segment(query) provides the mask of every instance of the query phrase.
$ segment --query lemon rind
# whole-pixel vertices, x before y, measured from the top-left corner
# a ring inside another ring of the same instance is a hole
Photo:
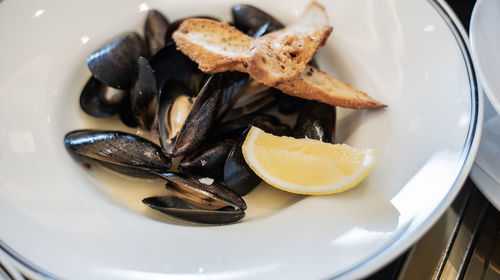
[[[257,162],[251,153],[246,152],[247,148],[253,144],[261,132],[266,133],[258,128],[252,127],[249,132],[245,141],[242,147],[243,155],[245,160],[251,169],[264,181],[268,184],[274,187],[291,193],[309,195],[324,195],[340,193],[348,190],[356,186],[365,179],[375,163],[377,151],[374,149],[360,149],[365,156],[364,158],[363,167],[356,171],[355,173],[345,177],[333,184],[322,186],[308,186],[306,187],[283,181],[274,177],[265,175],[266,173],[258,166]]]

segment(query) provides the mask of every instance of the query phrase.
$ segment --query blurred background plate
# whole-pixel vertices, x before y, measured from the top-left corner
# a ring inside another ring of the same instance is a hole
[[[476,70],[482,86],[491,103],[497,112],[500,113],[500,80],[499,76],[500,70],[500,34],[499,30],[500,22],[500,2],[495,0],[478,0],[475,5],[471,18],[469,33],[470,37],[471,51]]]

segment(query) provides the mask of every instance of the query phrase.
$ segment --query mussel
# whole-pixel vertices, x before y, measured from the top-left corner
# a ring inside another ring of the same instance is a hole
[[[130,94],[131,110],[138,124],[144,129],[149,130],[151,127],[154,121],[156,113],[156,104],[158,92],[157,92],[155,75],[148,61],[144,57],[140,56],[137,61],[138,76]]]
[[[200,177],[194,177],[190,176],[184,177],[182,175],[172,172],[158,172],[157,175],[168,181],[166,188],[172,192],[176,196],[201,209],[215,210],[230,206],[236,209],[246,210],[247,206],[244,200],[238,195],[213,179]]]
[[[335,137],[336,108],[327,104],[314,101],[308,101],[307,105],[300,110],[296,123],[293,129],[293,136],[296,138],[306,138],[318,140],[329,143],[335,142]]]
[[[237,138],[229,136],[227,138],[217,139],[219,138],[209,139],[201,144],[199,147],[190,153],[183,157],[179,165],[179,169],[185,173],[209,177],[218,180],[223,180],[224,164],[229,153],[237,139]]]
[[[236,193],[241,196],[245,195],[256,187],[262,180],[260,177],[255,174],[245,161],[242,151],[242,147],[248,132],[248,127],[235,143],[227,157],[224,166],[224,179],[225,185]],[[281,136],[290,135],[291,131],[289,127],[272,118],[268,118],[267,122],[260,122],[251,124],[258,127],[269,133]]]
[[[174,157],[184,155],[188,153],[199,145],[205,138],[213,124],[215,123],[217,115],[217,111],[220,105],[222,93],[221,86],[221,74],[216,74],[208,78],[205,84],[196,97],[193,103],[189,108],[189,112],[185,118],[179,131],[176,133],[175,138],[171,135],[173,130],[169,129],[171,121],[169,111],[171,111],[175,103],[173,103],[177,98],[176,94],[172,94],[173,89],[169,87],[173,82],[166,83],[167,87],[161,92],[158,105],[158,114],[160,138],[161,147],[166,154]]]
[[[256,32],[260,35],[274,31],[280,29],[285,26],[273,17],[265,12],[251,5],[240,4],[242,5],[234,5],[232,8],[232,14],[235,26],[237,28],[243,32],[253,36]],[[265,32],[257,32],[260,28],[261,30],[264,25],[265,29]]]
[[[129,94],[127,91],[115,89],[107,86],[102,83],[94,77],[92,76],[86,84],[80,96],[80,106],[84,112],[92,116],[102,118],[110,117],[120,111],[123,100],[127,98]]]
[[[64,138],[64,143],[67,149],[72,153],[84,158],[93,160],[107,167],[119,172],[134,176],[147,177],[152,177],[156,176],[151,172],[164,172],[171,167],[171,160],[162,153],[160,147],[146,139],[135,135],[117,131],[87,130],[77,130],[68,133]]]
[[[155,73],[156,85],[157,89],[160,94],[166,82],[170,80],[178,80],[188,85],[193,74],[200,73],[195,62],[192,61],[186,56],[176,49],[175,43],[168,43],[163,48],[158,51],[154,57],[150,60],[150,64]]]
[[[166,35],[168,27],[169,22],[167,18],[160,12],[156,10],[150,10],[147,14],[145,23],[144,28],[144,33],[146,46],[149,52],[150,56],[154,56],[159,50],[165,46],[166,42]]]
[[[145,48],[142,38],[136,32],[130,32],[121,36],[109,44],[93,52],[87,59],[87,64],[93,76],[106,85],[118,89],[130,89],[135,81],[136,71],[136,62],[139,56],[145,56]]]
[[[157,196],[143,199],[142,202],[146,205],[153,209],[174,217],[198,223],[209,224],[224,224],[236,222],[245,216],[245,212],[241,209],[236,209],[232,207],[226,207],[215,210],[211,210],[201,209],[193,207],[187,203],[185,201],[174,196]]]
[[[253,125],[278,135],[290,135],[291,129],[280,121],[277,117],[271,115],[261,114],[255,115],[245,115],[237,119],[222,123],[217,124],[210,132],[205,141],[197,148],[182,158],[179,168],[182,172],[196,175],[205,176],[219,180],[224,180],[224,167],[229,154],[238,139],[244,132],[247,128]],[[233,176],[239,175],[236,171]]]

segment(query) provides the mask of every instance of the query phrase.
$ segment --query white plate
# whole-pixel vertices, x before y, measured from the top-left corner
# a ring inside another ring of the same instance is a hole
[[[387,104],[388,109],[360,111],[341,109],[338,116],[338,139],[354,146],[378,148],[377,163],[366,180],[353,190],[337,195],[317,197],[295,196],[263,186],[246,198],[249,207],[246,218],[237,224],[211,227],[180,224],[156,214],[140,204],[141,196],[163,191],[161,182],[144,182],[125,178],[96,169],[87,171],[79,167],[66,152],[62,142],[64,134],[71,130],[87,127],[112,127],[115,122],[105,121],[100,123],[84,115],[78,108],[78,95],[89,75],[85,62],[86,57],[112,37],[128,30],[141,30],[146,9],[156,8],[164,12],[171,20],[190,15],[208,14],[229,20],[229,7],[237,0],[173,1],[36,1],[3,1],[0,6],[0,35],[2,42],[0,73],[0,222],[0,245],[21,266],[56,278],[79,279],[309,279],[333,277],[354,278],[365,276],[401,253],[420,237],[438,218],[451,203],[466,177],[477,149],[482,119],[482,107],[461,26],[443,1],[345,1],[339,0],[323,1],[335,29],[326,45],[318,54],[320,67]],[[253,3],[289,24],[306,5],[302,0],[290,1],[285,5],[276,1],[259,0]]]
[[[495,207],[500,210],[500,144],[500,115],[496,113],[490,102],[486,99],[484,109],[484,122],[483,133],[475,161],[470,174],[471,178],[480,190]]]
[[[500,81],[499,77],[500,69],[500,34],[499,30],[500,22],[500,2],[496,0],[478,0],[474,7],[469,28],[471,51],[476,71],[482,86],[491,103],[497,112],[500,113]]]

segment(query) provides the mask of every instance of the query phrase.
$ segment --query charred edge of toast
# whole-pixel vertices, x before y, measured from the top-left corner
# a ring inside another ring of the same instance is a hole
[[[276,85],[276,87],[284,92],[284,93],[306,99],[314,100],[329,104],[329,105],[355,109],[371,109],[387,107],[387,105],[380,103],[363,92],[353,88],[348,84],[337,80],[326,73],[314,67],[307,67],[300,77],[296,79]],[[329,91],[323,89],[312,81],[311,78],[322,78],[324,83],[332,89]],[[337,92],[345,91],[350,94],[342,94]]]

